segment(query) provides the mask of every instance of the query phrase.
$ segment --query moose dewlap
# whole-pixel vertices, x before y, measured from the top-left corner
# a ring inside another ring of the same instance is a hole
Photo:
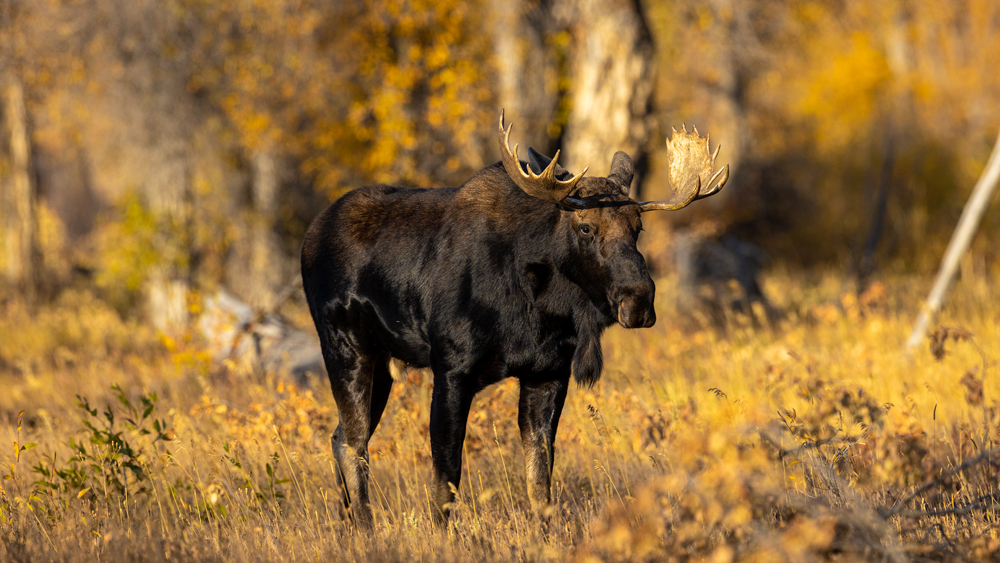
[[[501,161],[482,169],[457,188],[415,189],[381,185],[358,188],[339,199],[312,221],[302,248],[303,283],[341,420],[331,439],[346,509],[360,527],[372,526],[367,484],[368,442],[385,408],[399,363],[431,368],[434,376],[430,428],[436,514],[444,522],[460,478],[466,422],[474,395],[487,386],[510,376],[520,379],[519,426],[525,453],[528,493],[534,510],[548,506],[556,430],[571,376],[583,385],[594,385],[602,371],[601,333],[615,321],[626,328],[650,327],[655,323],[654,285],[636,245],[644,211],[677,209],[718,192],[728,180],[728,166],[716,172],[707,138],[683,129],[667,142],[673,198],[665,202],[637,202],[628,197],[634,171],[630,156],[617,151],[607,177],[585,177],[586,169],[574,175],[558,164],[558,152],[550,159],[529,148],[529,162],[520,161],[509,147],[509,132],[501,112],[498,135]]]

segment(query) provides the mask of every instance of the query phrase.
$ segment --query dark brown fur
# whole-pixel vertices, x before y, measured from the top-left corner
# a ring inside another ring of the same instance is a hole
[[[599,206],[577,211],[527,195],[511,179],[501,162],[482,169],[459,188],[415,190],[380,185],[358,189],[344,196],[317,217],[307,233],[302,250],[303,284],[320,339],[341,422],[332,439],[346,502],[360,526],[372,525],[367,483],[367,445],[385,407],[393,381],[388,368],[390,357],[434,371],[434,387],[430,418],[435,500],[443,520],[461,476],[461,455],[468,413],[474,395],[485,387],[509,376],[521,381],[519,424],[527,461],[529,497],[538,510],[548,504],[556,428],[571,376],[591,386],[602,373],[601,332],[615,321],[627,327],[651,326],[655,320],[653,305],[654,286],[635,244],[641,227],[639,207],[626,195],[631,178],[631,161],[618,155],[609,178],[582,178],[573,194]]]

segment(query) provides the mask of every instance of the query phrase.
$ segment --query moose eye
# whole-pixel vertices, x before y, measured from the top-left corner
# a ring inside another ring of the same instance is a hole
[[[579,226],[579,230],[580,234],[584,236],[588,236],[592,235],[592,229],[590,225],[584,224]]]

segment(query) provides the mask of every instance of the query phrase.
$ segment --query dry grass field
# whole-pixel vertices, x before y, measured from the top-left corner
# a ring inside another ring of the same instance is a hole
[[[369,536],[356,534],[341,517],[329,441],[337,411],[325,381],[295,382],[283,375],[212,363],[197,337],[168,338],[118,315],[89,294],[66,292],[55,305],[31,312],[14,301],[0,307],[0,561],[600,561],[925,561],[1000,560],[998,423],[1000,419],[1000,289],[982,279],[958,282],[936,329],[936,340],[907,359],[902,347],[928,281],[887,278],[857,298],[839,275],[805,276],[777,273],[765,287],[784,314],[772,327],[735,316],[724,331],[693,319],[677,320],[672,279],[658,281],[658,325],[648,330],[609,329],[604,341],[606,369],[596,388],[572,387],[558,432],[553,492],[555,505],[543,520],[528,509],[516,416],[517,382],[508,380],[480,394],[470,419],[460,497],[447,529],[430,521],[428,415],[431,385],[428,374],[414,370],[397,386],[370,448],[376,530]],[[305,311],[289,306],[285,314],[307,327]]]

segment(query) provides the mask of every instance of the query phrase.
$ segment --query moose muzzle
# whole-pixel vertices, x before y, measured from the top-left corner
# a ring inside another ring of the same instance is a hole
[[[650,290],[626,294],[618,303],[618,321],[621,326],[625,328],[645,328],[652,327],[655,323],[656,317],[653,302],[653,291]]]

